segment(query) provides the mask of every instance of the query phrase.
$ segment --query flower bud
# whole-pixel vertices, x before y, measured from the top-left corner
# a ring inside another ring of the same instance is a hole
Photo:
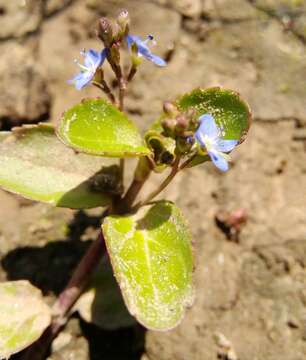
[[[129,24],[130,20],[128,11],[126,10],[122,10],[124,11],[121,11],[117,19],[117,22],[121,29],[122,33],[123,36],[127,35],[129,30]]]
[[[169,101],[165,101],[163,105],[163,109],[166,114],[171,116],[175,116],[176,115],[178,111],[176,107],[173,103]]]
[[[161,124],[165,132],[168,136],[172,134],[173,134],[174,129],[176,125],[176,120],[172,118],[173,119],[164,119]]]
[[[181,114],[176,117],[176,126],[175,131],[177,134],[181,134],[187,129],[188,129],[189,124],[189,120],[188,117],[183,114]]]
[[[112,26],[108,19],[104,17],[99,20],[98,31],[98,36],[104,43],[105,47],[110,47],[113,41],[113,31]]]
[[[136,68],[140,65],[142,61],[142,57],[138,56],[137,54],[137,50],[136,49],[136,53],[133,48],[135,47],[132,44],[132,49],[131,60],[134,67]]]

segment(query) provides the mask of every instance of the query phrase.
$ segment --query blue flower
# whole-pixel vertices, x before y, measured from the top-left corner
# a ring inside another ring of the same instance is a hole
[[[140,57],[144,57],[148,60],[159,66],[166,66],[167,64],[163,59],[156,55],[152,54],[151,50],[147,44],[148,42],[152,41],[153,45],[155,45],[155,43],[154,39],[152,35],[148,35],[146,40],[142,40],[140,37],[131,35],[127,35],[126,37],[127,45],[128,43],[128,47],[130,50],[132,46],[134,43],[137,47],[137,55]]]
[[[225,153],[232,151],[237,144],[239,140],[224,140],[223,137],[222,129],[218,127],[215,121],[213,116],[209,114],[203,114],[199,119],[200,125],[195,134],[195,137],[200,146],[206,149],[209,156],[216,167],[223,172],[227,171],[229,167],[228,163],[229,159],[229,155]]]
[[[82,51],[81,54],[84,58],[84,64],[80,64],[79,62],[75,61],[81,69],[80,73],[79,73],[72,79],[67,82],[75,85],[76,89],[80,90],[86,86],[91,82],[94,77],[97,70],[103,63],[105,59],[107,54],[107,50],[105,48],[102,52],[98,52],[92,49],[87,50],[89,51]]]

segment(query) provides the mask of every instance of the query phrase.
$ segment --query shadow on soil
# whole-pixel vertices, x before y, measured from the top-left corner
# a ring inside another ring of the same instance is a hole
[[[52,241],[43,247],[25,247],[15,249],[7,254],[2,260],[1,265],[6,272],[8,280],[19,280],[24,279],[29,280],[32,284],[41,289],[44,295],[58,295],[66,285],[74,269],[86,251],[92,241],[81,241],[80,237],[86,230],[89,227],[99,228],[101,217],[87,216],[84,212],[79,211],[69,226],[70,230],[67,240]],[[89,360],[139,360],[144,349],[145,330],[137,324],[133,326],[112,331],[107,331],[79,319],[80,330],[83,336],[87,339],[89,346]],[[15,355],[10,359],[15,360],[21,357]]]

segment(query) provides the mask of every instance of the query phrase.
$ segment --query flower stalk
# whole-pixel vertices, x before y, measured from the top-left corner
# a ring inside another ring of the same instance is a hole
[[[180,156],[177,156],[172,166],[171,172],[169,174],[156,190],[152,191],[145,199],[146,200],[141,201],[134,206],[132,210],[135,210],[139,208],[148,204],[168,186],[177,174],[179,171]]]

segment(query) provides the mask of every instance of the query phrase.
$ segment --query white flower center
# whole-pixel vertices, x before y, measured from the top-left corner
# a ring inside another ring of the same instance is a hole
[[[217,139],[209,137],[209,136],[205,134],[201,134],[201,139],[203,144],[204,143],[207,150],[208,151],[213,150],[215,147],[216,141]]]

